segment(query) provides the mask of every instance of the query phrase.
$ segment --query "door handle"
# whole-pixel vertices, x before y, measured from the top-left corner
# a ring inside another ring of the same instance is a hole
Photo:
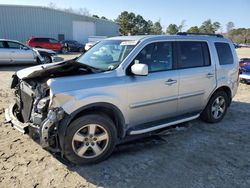
[[[165,81],[165,85],[169,85],[170,86],[178,82],[176,81],[178,80],[168,79],[169,80]]]
[[[210,78],[214,77],[214,74],[213,73],[209,73],[205,76],[208,78]]]

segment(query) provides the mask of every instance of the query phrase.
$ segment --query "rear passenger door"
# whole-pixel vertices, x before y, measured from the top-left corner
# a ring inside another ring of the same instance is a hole
[[[180,76],[179,89],[178,114],[197,113],[203,109],[206,104],[207,99],[216,86],[215,65],[212,63],[210,55],[209,46],[207,42],[203,41],[180,41],[176,43],[177,47],[178,59],[177,68],[179,71]]]

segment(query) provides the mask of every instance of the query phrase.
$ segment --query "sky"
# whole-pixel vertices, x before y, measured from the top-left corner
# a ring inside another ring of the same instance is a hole
[[[164,30],[165,30],[168,25],[172,23],[179,25],[185,19],[185,25],[184,30],[185,30],[192,26],[200,26],[204,20],[209,19],[220,22],[222,25],[222,31],[226,31],[226,24],[230,21],[234,22],[236,28],[245,27],[250,29],[250,0],[104,0],[62,0],[58,1],[54,0],[0,0],[0,4],[34,5],[35,6],[47,6],[51,2],[60,8],[68,8],[70,7],[74,9],[85,8],[88,10],[91,15],[105,16],[109,19],[116,19],[121,12],[124,11],[133,12],[141,15],[147,20],[151,20],[154,22],[160,20]]]

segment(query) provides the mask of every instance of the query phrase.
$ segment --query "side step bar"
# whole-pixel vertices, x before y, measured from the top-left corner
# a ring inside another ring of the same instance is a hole
[[[129,132],[129,135],[134,135],[141,134],[157,130],[163,128],[177,124],[178,124],[192,120],[196,119],[201,115],[199,114],[196,115],[182,119],[174,121],[173,121],[166,123],[158,125],[152,126],[153,127],[148,127],[144,129],[132,130]]]
[[[16,104],[11,104],[8,109],[7,107],[5,110],[5,117],[6,121],[4,122],[10,122],[15,129],[23,133],[26,133],[26,131],[25,131],[29,125],[27,123],[23,123],[18,120],[17,117],[16,118],[13,112],[16,106]]]

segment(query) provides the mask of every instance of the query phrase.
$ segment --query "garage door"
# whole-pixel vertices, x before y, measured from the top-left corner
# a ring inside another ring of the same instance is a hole
[[[95,35],[96,33],[96,27],[94,22],[75,21],[73,21],[73,39],[78,41],[82,43],[84,43],[88,42],[88,37],[91,36]]]

